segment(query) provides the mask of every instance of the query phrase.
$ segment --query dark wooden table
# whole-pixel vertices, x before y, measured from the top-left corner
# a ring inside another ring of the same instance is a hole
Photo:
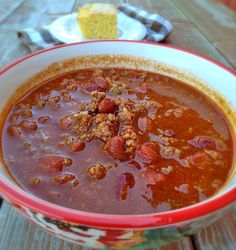
[[[157,12],[173,22],[174,26],[174,31],[164,43],[175,45],[179,47],[186,48],[214,59],[232,68],[236,69],[236,13],[218,1],[213,0],[129,0],[127,2],[145,9],[150,12]],[[42,0],[38,1],[28,0],[0,0],[0,67],[1,67],[20,57],[29,53],[29,51],[16,36],[16,31],[29,27],[35,28],[48,24],[60,16],[76,11],[79,6],[89,2],[85,0]],[[70,249],[77,250],[83,248],[48,235],[48,234],[28,222],[5,202],[3,202],[0,211],[0,249],[3,250],[66,250]],[[236,249],[236,203],[231,206],[229,213],[210,226],[202,230],[197,234],[159,249],[207,249],[211,250],[216,249]],[[123,0],[115,0],[111,1],[103,0],[100,2],[112,2],[116,4],[122,4]]]

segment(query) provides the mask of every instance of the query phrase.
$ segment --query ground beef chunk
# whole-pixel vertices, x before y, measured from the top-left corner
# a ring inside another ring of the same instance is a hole
[[[177,138],[176,140],[175,138],[162,135],[155,136],[155,138],[150,135],[150,138],[162,145],[163,145],[167,146],[176,142],[177,142]]]
[[[148,113],[147,112],[147,108],[146,110],[145,104],[141,103],[134,103],[132,110],[133,113],[137,113],[139,115]]]
[[[82,135],[87,133],[88,132],[91,125],[92,114],[91,116],[88,112],[89,111],[82,111],[84,112],[80,112],[63,117],[59,122],[59,125],[63,128],[65,128],[71,131],[75,132],[79,135]]]
[[[65,102],[70,102],[72,99],[71,95],[67,92],[63,92],[65,93],[62,93],[62,97]]]
[[[115,99],[106,98],[106,93],[103,91],[96,90],[90,92],[91,102],[81,103],[79,108],[80,112],[63,118],[61,121],[65,123],[65,127],[70,130],[76,132],[78,139],[85,141],[90,141],[94,139],[97,139],[107,144],[113,137],[120,136],[124,141],[124,148],[126,156],[132,158],[135,154],[138,144],[137,135],[133,128],[134,123],[137,122],[138,118],[142,115],[148,115],[148,110],[155,111],[160,108],[160,104],[158,102],[149,100],[144,103],[136,103],[129,99],[122,99],[119,97],[113,98]],[[101,107],[98,106],[105,100],[111,100],[113,103],[115,108],[111,110],[114,112],[102,112]],[[115,84],[110,81],[108,85],[118,87],[124,86],[121,84]]]
[[[133,123],[131,122],[136,115],[140,115],[143,113],[147,113],[147,109],[146,109],[144,104],[139,103],[135,103],[128,99],[123,100],[119,98],[115,98],[115,102],[118,107],[118,115],[119,121],[123,124],[129,124]]]
[[[106,92],[109,89],[110,85],[108,81],[102,77],[101,76],[97,76],[99,77],[96,77],[93,81],[89,82],[84,85],[84,89],[88,92],[98,91],[102,92]]]
[[[160,145],[160,153],[163,158],[168,159],[179,159],[179,156],[181,152],[180,150],[174,147],[170,146],[166,146]]]
[[[120,109],[118,113],[118,119],[121,124],[125,124],[128,125],[132,124],[133,120],[135,115],[126,108],[127,107],[124,107],[120,108]]]
[[[88,114],[88,112],[81,112],[74,114],[73,117],[75,120],[73,128],[73,130],[82,135],[83,134],[88,132],[91,125],[91,123],[92,115]]]
[[[158,102],[154,100],[149,100],[144,103],[142,104],[148,109],[157,110],[163,106]]]
[[[114,136],[116,135],[116,129],[111,122],[103,122],[99,124],[98,125],[98,126],[93,129],[91,134],[93,138],[99,139],[100,140],[104,142],[106,142]]]
[[[93,138],[98,139],[104,142],[106,142],[116,135],[118,130],[118,125],[116,116],[113,114],[97,114],[94,120],[94,128],[92,129],[91,136]]]
[[[94,91],[92,93],[91,91],[91,95],[90,93],[92,100],[92,102],[99,102],[103,99],[105,98],[106,94],[104,92]]]
[[[60,96],[54,96],[56,97],[51,97],[46,100],[47,104],[55,104],[59,102],[61,98]]]
[[[76,81],[70,80],[71,81],[66,84],[66,89],[69,91],[74,91],[78,89],[78,83]]]
[[[149,116],[149,117],[153,119],[155,116],[157,112],[162,106],[160,103],[154,100],[149,100],[144,103],[143,104],[146,109],[147,109]]]
[[[169,109],[163,114],[167,117],[169,117],[173,116],[177,118],[181,118],[183,114],[183,109],[179,108],[174,108],[176,109]]]
[[[97,165],[91,166],[88,170],[88,172],[89,176],[96,180],[98,180],[103,179],[106,175],[107,171],[105,167],[100,163],[95,164]]]
[[[41,108],[45,107],[46,103],[46,101],[42,99],[40,99],[35,103],[35,107],[39,108],[37,109],[43,109]]]
[[[79,105],[79,110],[82,111],[88,111],[90,113],[95,113],[97,109],[98,105],[96,102],[84,102]]]
[[[120,134],[123,138],[125,141],[126,153],[133,155],[137,147],[138,142],[137,138],[137,134],[133,131],[132,126],[124,126],[121,130]]]
[[[131,125],[133,122],[133,118],[134,120],[135,115],[136,114],[132,113],[133,106],[133,102],[128,99],[124,100],[119,99],[121,98],[117,98],[114,100],[118,108],[118,115],[117,113],[118,121],[121,123],[119,124]]]
[[[59,122],[59,126],[64,129],[69,129],[73,123],[74,121],[74,119],[72,115],[69,115],[62,117]]]
[[[84,102],[79,105],[79,110],[82,111],[88,111],[90,113],[95,113],[97,111],[99,103],[102,99],[104,99],[106,94],[104,92],[94,91],[93,91],[90,93],[91,97],[91,102]]]

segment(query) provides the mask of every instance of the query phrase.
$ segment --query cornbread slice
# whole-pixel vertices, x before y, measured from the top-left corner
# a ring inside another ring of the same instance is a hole
[[[83,35],[86,39],[113,39],[117,38],[117,21],[116,8],[115,6],[111,4],[94,3],[92,4],[87,4],[80,8],[78,12],[78,22],[80,26],[80,29]]]

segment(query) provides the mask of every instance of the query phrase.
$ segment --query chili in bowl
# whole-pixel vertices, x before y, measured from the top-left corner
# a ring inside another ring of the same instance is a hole
[[[198,229],[213,221],[226,206],[235,200],[235,93],[235,73],[206,59],[175,48],[148,43],[124,41],[93,41],[89,42],[61,46],[33,54],[4,69],[0,76],[5,83],[1,88],[6,95],[2,102],[1,147],[2,167],[1,172],[0,187],[4,197],[30,219],[48,231],[62,237],[86,246],[119,248],[155,246],[160,243],[156,236],[164,233],[164,242],[168,242]],[[221,84],[223,78],[233,91],[226,91]],[[190,60],[192,64],[182,67],[183,60]],[[208,75],[208,70],[214,70],[217,75]],[[203,66],[201,70],[194,68],[200,62]],[[14,74],[19,74],[19,80],[14,78]],[[180,55],[181,60],[172,60]]]

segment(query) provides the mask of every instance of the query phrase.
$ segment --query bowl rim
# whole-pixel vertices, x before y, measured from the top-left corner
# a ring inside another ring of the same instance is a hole
[[[14,205],[12,206],[27,208],[33,211],[58,220],[62,220],[74,224],[80,224],[85,226],[110,229],[138,229],[162,227],[172,224],[184,222],[202,217],[215,212],[225,207],[236,200],[236,188],[234,187],[221,195],[210,198],[194,205],[175,210],[159,213],[155,213],[136,215],[119,215],[94,213],[72,209],[53,204],[37,197],[15,186],[0,178],[0,192]],[[18,64],[30,58],[49,51],[71,46],[76,46],[81,44],[113,42],[118,43],[120,42],[146,44],[155,46],[166,47],[174,50],[178,50],[206,60],[218,66],[226,71],[236,77],[236,71],[228,67],[221,63],[207,57],[183,48],[176,47],[176,46],[144,41],[126,40],[91,40],[89,41],[85,41],[59,45],[32,53],[21,58],[4,67],[0,71],[0,76]]]

